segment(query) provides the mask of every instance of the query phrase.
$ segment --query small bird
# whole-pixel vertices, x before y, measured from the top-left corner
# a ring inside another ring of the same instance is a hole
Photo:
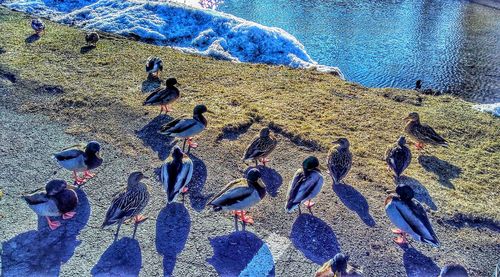
[[[198,144],[192,141],[194,136],[200,133],[205,129],[207,125],[207,121],[203,114],[209,111],[205,105],[197,105],[193,111],[193,118],[190,119],[182,118],[175,119],[164,125],[160,129],[158,133],[173,137],[182,138],[184,139],[183,147],[182,149],[184,152],[186,141],[187,141],[189,148],[187,152],[192,148],[197,148]]]
[[[331,277],[352,276],[361,276],[362,272],[359,268],[352,265],[348,262],[350,257],[341,253],[338,253],[331,259],[322,265],[324,266],[317,270],[315,277]]]
[[[45,191],[23,196],[23,198],[31,209],[38,215],[46,217],[50,229],[53,230],[57,229],[61,224],[59,221],[51,221],[49,217],[62,216],[64,220],[72,218],[76,214],[75,210],[78,204],[78,197],[75,191],[67,185],[67,183],[63,180],[55,179],[57,180],[52,180],[46,184]]]
[[[265,186],[263,182],[260,180],[261,174],[258,169],[252,167],[248,172],[245,178],[236,179],[225,186],[225,187],[207,204],[213,206],[214,211],[218,211],[222,210],[227,211],[233,211],[236,223],[238,218],[245,224],[253,224],[253,220],[252,217],[247,215],[246,210],[255,205],[263,199],[266,194]]]
[[[421,89],[422,87],[422,80],[417,80],[415,86],[415,90],[417,90],[417,91]]]
[[[117,239],[121,224],[126,220],[133,218],[135,223],[133,237],[135,237],[136,230],[138,225],[146,220],[148,218],[141,215],[142,212],[149,202],[150,196],[149,189],[147,185],[141,182],[142,179],[146,178],[142,172],[138,171],[130,174],[128,178],[128,183],[127,187],[116,195],[107,211],[105,219],[101,227],[102,228],[116,224],[118,225],[115,235],[115,240]]]
[[[403,172],[409,165],[411,163],[412,155],[410,149],[406,145],[406,140],[404,136],[400,136],[396,144],[389,148],[386,152],[386,162],[388,166],[389,170],[393,171],[395,175],[395,180],[397,181]]]
[[[90,32],[85,35],[85,40],[88,46],[96,47],[97,42],[99,41],[100,37],[98,33],[94,31]]]
[[[32,18],[31,25],[32,29],[34,30],[36,35],[41,35],[45,30],[45,25],[41,19],[35,18],[33,20]]]
[[[56,159],[60,166],[68,170],[73,171],[73,177],[77,185],[81,185],[89,179],[96,176],[89,171],[98,167],[102,164],[103,160],[99,155],[99,152],[101,148],[99,143],[95,141],[92,141],[87,144],[88,145],[82,144],[75,145],[64,149],[60,152],[54,154],[54,158]],[[84,176],[85,177],[81,178],[77,176],[77,172],[84,172]]]
[[[176,144],[173,148],[170,155],[161,168],[160,180],[163,185],[165,190],[167,194],[167,202],[170,203],[176,200],[179,193],[185,194],[188,190],[187,186],[191,180],[193,172],[193,163],[189,156],[183,153],[181,149]]]
[[[448,147],[446,140],[439,135],[433,128],[426,124],[421,124],[420,121],[419,114],[415,112],[412,112],[404,119],[407,123],[405,127],[405,131],[412,139],[416,141],[415,147],[416,145],[417,150],[421,150],[424,148],[424,144],[438,145],[439,146]]]
[[[271,134],[270,129],[266,127],[260,130],[260,134],[253,139],[246,149],[244,154],[243,161],[246,161],[252,159],[255,161],[255,166],[257,166],[259,160],[265,166],[270,161],[267,157],[276,147],[278,142],[275,136]]]
[[[440,243],[434,231],[423,207],[418,201],[414,199],[414,193],[411,187],[407,185],[398,185],[396,188],[396,194],[389,195],[385,201],[385,207],[386,213],[392,223],[399,228],[392,231],[394,233],[399,235],[399,237],[393,240],[399,245],[403,245],[407,243],[406,235],[409,234],[417,241],[427,243],[435,247],[439,247]]]
[[[321,190],[323,184],[324,178],[319,168],[319,161],[315,156],[310,156],[303,161],[302,165],[302,169],[297,170],[289,186],[287,197],[287,201],[285,209],[289,214],[298,208],[300,214],[300,204],[305,204],[309,211],[314,204],[311,200],[318,195]]]
[[[333,142],[336,145],[330,149],[327,162],[330,174],[334,182],[334,185],[339,184],[342,180],[348,173],[352,165],[352,155],[349,149],[350,144],[347,138],[341,138]]]
[[[146,63],[146,71],[148,74],[148,78],[151,77],[158,79],[160,78],[160,74],[163,70],[163,61],[158,57],[149,57]]]
[[[467,277],[469,276],[466,269],[462,266],[458,264],[449,264],[442,268],[442,269],[439,276],[437,277]],[[494,275],[492,276],[496,276],[498,275]]]
[[[160,114],[164,111],[167,113],[173,111],[169,105],[176,101],[180,97],[180,93],[179,89],[175,85],[177,84],[177,80],[174,78],[168,78],[166,81],[166,89],[159,89],[151,93],[146,99],[143,104],[143,105],[147,106],[160,105],[161,109]]]

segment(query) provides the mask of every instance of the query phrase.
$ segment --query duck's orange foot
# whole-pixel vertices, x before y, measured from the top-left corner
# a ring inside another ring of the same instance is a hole
[[[400,237],[394,238],[394,242],[399,245],[402,246],[407,244],[408,242],[405,237],[401,236]]]
[[[247,215],[244,213],[241,217],[240,219],[243,223],[253,225],[254,223],[254,221],[252,217],[248,215]]]
[[[304,202],[304,205],[309,209],[315,205],[316,204],[312,201],[310,200],[306,200],[308,201]]]
[[[417,142],[415,145],[416,149],[419,150],[423,150],[424,148],[424,144],[420,142]]]
[[[270,158],[269,160],[266,156],[266,158],[261,158],[260,161],[265,167],[267,163],[270,162]]]
[[[63,219],[65,220],[73,218],[76,214],[76,212],[66,212],[68,213],[64,213],[62,216]]]
[[[94,175],[96,174],[91,173],[91,172],[87,170],[85,171],[84,172],[84,179],[90,179],[96,176]]]
[[[139,224],[143,222],[149,218],[147,217],[145,217],[141,215],[138,215],[134,217],[135,222],[133,223],[138,224]]]
[[[189,187],[184,187],[181,189],[181,193],[183,194],[187,193],[189,189],[187,188]]]
[[[168,112],[173,112],[174,110],[168,105],[165,106],[165,111]]]
[[[198,147],[198,143],[196,143],[192,141],[194,139],[191,137],[189,138],[188,138],[187,142],[189,147],[192,148],[196,148]]]
[[[392,231],[391,229],[392,233],[396,234],[400,234],[400,235],[404,233],[401,229],[392,229]]]
[[[51,221],[49,217],[46,217],[48,224],[49,228],[52,230],[54,230],[61,226],[61,223],[58,221]]]

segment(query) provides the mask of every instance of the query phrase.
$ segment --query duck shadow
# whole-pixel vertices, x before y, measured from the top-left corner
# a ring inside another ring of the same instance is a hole
[[[138,276],[141,268],[142,260],[141,251],[139,243],[136,239],[125,237],[112,243],[101,256],[97,264],[92,268],[91,272],[92,276]]]
[[[369,206],[367,201],[365,197],[353,187],[347,184],[338,184],[333,186],[334,191],[340,199],[343,204],[349,209],[357,213],[361,219],[367,226],[372,227],[376,225],[375,221],[369,212]]]
[[[300,214],[295,221],[292,227],[290,238],[294,246],[303,253],[306,258],[318,264],[322,264],[324,263],[340,252],[340,247],[335,234],[331,227],[330,227],[322,220],[310,214]]]
[[[142,93],[147,94],[145,93],[150,93],[154,91],[155,91],[161,87],[161,80],[157,79],[153,79],[147,78],[149,79],[144,80],[141,85],[141,89]]]
[[[206,205],[209,200],[214,194],[203,195],[203,189],[205,185],[207,178],[207,169],[205,164],[203,161],[192,154],[190,154],[190,158],[191,158],[193,162],[194,170],[192,178],[190,184],[187,185],[189,189],[188,194],[190,200],[190,204],[193,209],[198,212],[203,211]]]
[[[272,168],[266,166],[260,165],[256,166],[258,167],[253,166],[249,167],[245,170],[245,177],[249,170],[255,168],[259,170],[261,174],[261,178],[266,187],[266,191],[271,197],[275,197],[278,195],[278,191],[281,186],[283,182],[283,178],[282,177],[277,171]]]
[[[227,235],[208,239],[213,249],[213,256],[206,261],[212,265],[220,276],[274,276],[275,272],[273,256],[268,246],[259,238],[255,234],[245,231],[237,231]]]
[[[432,259],[426,256],[417,250],[413,248],[407,248],[403,256],[403,263],[406,271],[406,275],[409,277],[432,276],[438,276],[440,273],[440,268],[434,263]]]
[[[73,255],[76,249],[81,243],[77,238],[80,232],[86,225],[89,219],[91,210],[87,197],[83,190],[76,190],[79,199],[79,203],[76,210],[76,214],[72,219],[66,220],[59,218],[56,219],[61,222],[61,226],[52,232],[49,228],[46,220],[43,216],[38,218],[38,228],[18,235],[11,239],[2,243],[2,250],[1,257],[2,261],[1,276],[59,276],[61,264],[66,263]]]
[[[405,176],[400,176],[398,183],[400,184],[404,184],[410,186],[413,190],[415,194],[414,196],[416,200],[427,205],[430,209],[435,210],[437,210],[437,207],[425,186],[423,185],[417,180],[413,178]]]
[[[177,203],[170,203],[161,210],[157,218],[156,231],[156,249],[163,257],[163,262],[164,276],[171,276],[175,266],[177,256],[181,253],[184,248],[190,231],[191,221],[189,213],[183,204]]]
[[[25,39],[25,43],[29,44],[33,43],[37,41],[41,38],[41,36],[37,34],[33,34],[29,36]]]
[[[438,176],[439,180],[437,181],[443,186],[452,189],[456,189],[450,180],[453,179],[458,178],[462,172],[462,169],[446,161],[440,159],[434,156],[429,156],[426,155],[417,157],[420,164],[426,171],[431,172]]]
[[[136,132],[136,136],[143,141],[144,145],[150,147],[153,151],[157,152],[160,160],[164,160],[168,157],[172,144],[173,138],[160,134],[158,132],[163,124],[167,123],[174,118],[163,114],[156,117],[147,124],[140,130]]]
[[[85,46],[81,47],[80,52],[80,54],[85,54],[91,51],[97,47],[90,45]]]

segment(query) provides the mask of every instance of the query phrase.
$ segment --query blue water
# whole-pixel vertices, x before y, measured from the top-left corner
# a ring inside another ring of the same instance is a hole
[[[298,38],[304,45],[310,56],[321,64],[339,66],[348,80],[372,87],[389,87],[414,88],[416,79],[423,79],[423,88],[431,88],[451,92],[471,101],[480,102],[500,102],[500,10],[463,0],[283,0],[227,0],[217,9],[264,25],[280,27]]]

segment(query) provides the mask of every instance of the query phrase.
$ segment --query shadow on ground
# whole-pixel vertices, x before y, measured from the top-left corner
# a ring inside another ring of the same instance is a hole
[[[138,241],[135,239],[125,237],[119,240],[114,241],[102,255],[97,263],[91,271],[92,276],[138,276],[142,265],[142,259],[140,246]]]
[[[410,186],[413,190],[415,194],[415,199],[422,203],[424,203],[430,208],[433,210],[437,210],[437,207],[425,186],[423,185],[417,180],[413,178],[405,176],[401,176],[399,179],[398,183],[400,184],[404,184]]]
[[[25,39],[25,43],[30,44],[35,42],[39,40],[40,39],[40,35],[36,34],[33,34],[29,36]]]
[[[220,276],[275,276],[275,271],[273,258],[269,247],[262,240],[252,233],[244,231],[237,231],[228,235],[211,238],[210,243],[213,248],[214,255],[206,261],[212,265]]]
[[[143,81],[141,85],[141,91],[144,93],[150,93],[154,91],[155,91],[161,87],[161,81],[156,79],[156,80],[147,79]]]
[[[168,157],[172,144],[173,138],[157,133],[162,125],[167,123],[173,119],[173,118],[167,115],[161,114],[163,115],[159,115],[152,120],[140,130],[136,132],[137,137],[141,139],[146,146],[150,147],[153,151],[157,152],[160,160],[164,160]]]
[[[272,197],[276,197],[278,193],[278,191],[281,186],[283,182],[283,178],[282,177],[277,171],[272,168],[266,166],[258,165],[257,167],[253,166],[252,167],[248,167],[245,171],[245,177],[246,175],[250,169],[256,168],[260,171],[261,175],[261,178],[263,182],[266,186],[266,192]]]
[[[91,51],[97,47],[93,46],[87,45],[89,46],[84,46],[80,48],[80,54],[85,54]]]
[[[191,207],[196,211],[199,212],[203,211],[208,201],[214,194],[203,195],[203,189],[205,185],[207,178],[207,169],[203,161],[192,154],[190,154],[190,158],[191,158],[193,162],[194,170],[191,182],[188,185],[189,190],[188,193],[189,198]]]
[[[371,227],[375,226],[375,221],[369,212],[369,206],[367,201],[365,197],[353,187],[347,184],[338,184],[336,185],[332,185],[334,191],[340,199],[345,206],[349,209],[357,213],[362,220],[365,224]]]
[[[451,179],[455,179],[459,177],[462,172],[462,169],[446,161],[440,159],[434,156],[429,156],[425,155],[423,156],[419,156],[418,161],[420,164],[426,171],[431,172],[438,176],[438,182],[443,186],[452,189],[456,189],[451,181]]]
[[[440,268],[434,263],[432,259],[426,256],[417,250],[413,248],[408,248],[405,252],[403,256],[403,261],[407,276],[410,277],[434,276],[438,276],[440,273]]]
[[[61,218],[53,218],[61,222],[61,226],[52,232],[48,227],[45,217],[38,217],[38,230],[33,230],[20,234],[9,240],[2,243],[2,261],[1,276],[58,276],[61,268],[61,264],[65,263],[72,257],[77,246],[82,243],[76,239],[81,230],[85,227],[90,215],[90,206],[87,197],[83,190],[77,190],[79,201],[75,217],[69,220],[64,220]]]

